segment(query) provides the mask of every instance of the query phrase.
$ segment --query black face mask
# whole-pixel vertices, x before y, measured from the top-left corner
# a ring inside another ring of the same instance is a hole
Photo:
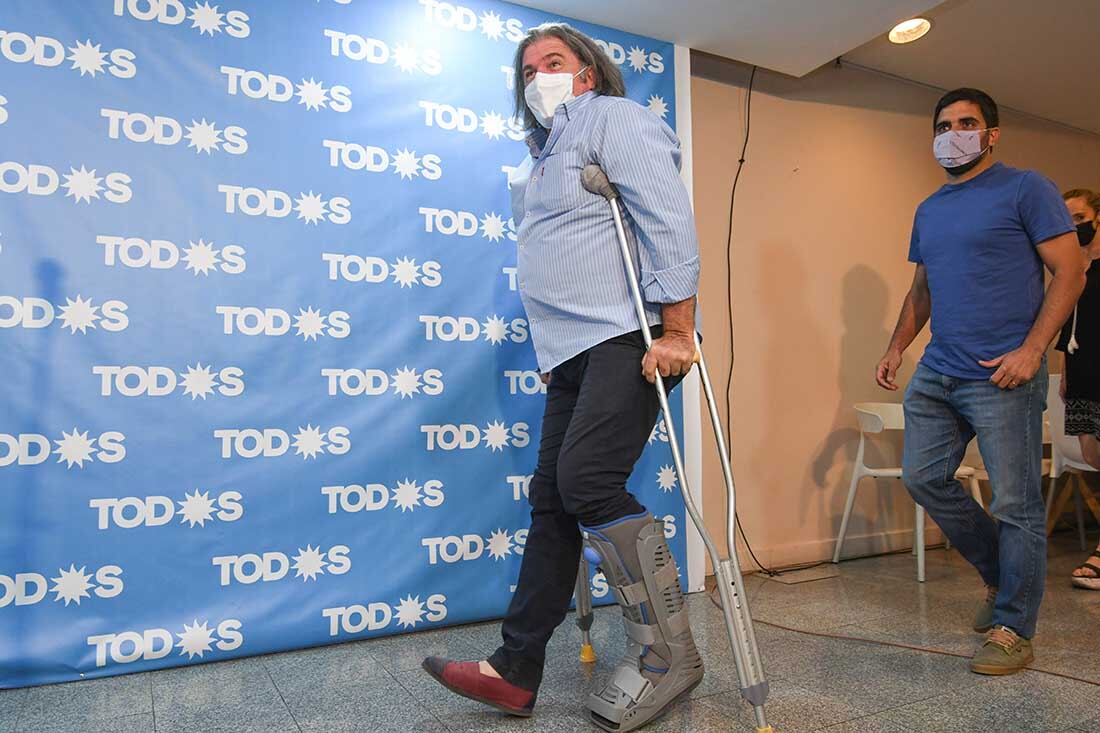
[[[1082,247],[1087,246],[1092,242],[1096,234],[1096,227],[1092,221],[1086,221],[1077,225],[1076,229],[1079,242]]]

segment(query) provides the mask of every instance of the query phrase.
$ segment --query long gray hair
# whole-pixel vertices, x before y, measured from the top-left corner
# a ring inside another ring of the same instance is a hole
[[[515,91],[514,100],[516,117],[524,119],[524,129],[531,130],[539,127],[539,123],[527,107],[524,95],[525,87],[522,70],[524,53],[533,42],[549,37],[557,38],[567,45],[578,58],[583,66],[587,66],[595,76],[595,91],[600,95],[621,97],[625,96],[625,85],[620,70],[594,40],[565,23],[555,22],[542,24],[530,29],[518,46],[514,57]]]

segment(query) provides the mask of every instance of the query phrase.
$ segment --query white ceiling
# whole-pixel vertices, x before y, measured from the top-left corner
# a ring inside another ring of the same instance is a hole
[[[886,33],[894,24],[938,5],[941,0],[562,0],[511,0],[518,4],[677,43],[691,48],[800,77],[877,36]],[[1083,4],[1096,0],[1074,0]]]
[[[925,14],[933,21],[933,29],[922,39],[900,47],[880,37],[842,56],[845,60],[943,89],[974,85],[988,92],[1000,104],[1100,134],[1100,0],[951,0]]]

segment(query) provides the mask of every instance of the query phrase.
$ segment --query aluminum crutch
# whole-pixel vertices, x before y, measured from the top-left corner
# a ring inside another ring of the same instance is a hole
[[[696,357],[722,466],[727,498],[726,534],[730,558],[721,558],[705,526],[690,492],[674,427],[662,376],[657,372],[655,381],[664,422],[686,510],[699,533],[714,567],[727,631],[737,670],[740,690],[743,698],[753,707],[757,733],[771,733],[774,729],[767,723],[764,705],[769,691],[747,601],[735,545],[735,487],[716,402],[697,332],[695,336]],[[581,180],[585,189],[606,199],[611,209],[630,290],[647,349],[652,345],[652,337],[624,225],[618,191],[598,165],[591,164],[582,169]]]
[[[597,658],[591,643],[590,632],[594,619],[589,574],[589,565],[582,552],[581,556],[575,588],[576,624],[582,633],[582,644],[579,656],[580,661],[584,663],[596,662]]]

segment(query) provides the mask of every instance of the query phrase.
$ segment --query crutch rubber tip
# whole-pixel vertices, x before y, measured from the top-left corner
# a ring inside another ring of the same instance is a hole
[[[757,733],[774,733],[773,727],[769,725],[765,727],[756,729]]]
[[[597,657],[591,644],[582,644],[579,658],[582,663],[593,663],[597,661]]]

